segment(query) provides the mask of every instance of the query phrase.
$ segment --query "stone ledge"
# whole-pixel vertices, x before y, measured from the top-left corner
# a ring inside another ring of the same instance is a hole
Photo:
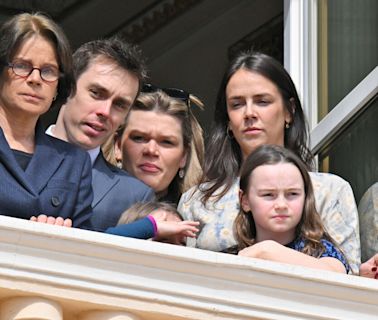
[[[72,319],[80,313],[97,309],[129,312],[145,319],[346,319],[376,319],[377,313],[378,282],[373,280],[259,260],[141,240],[126,238],[76,229],[69,229],[0,216],[0,298],[15,296],[41,296],[59,302],[65,311],[65,319]]]

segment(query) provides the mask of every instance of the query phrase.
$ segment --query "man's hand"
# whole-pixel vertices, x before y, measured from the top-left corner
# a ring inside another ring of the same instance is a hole
[[[371,278],[378,279],[378,253],[377,253],[367,261],[360,266],[360,276]]]
[[[63,217],[58,217],[56,218],[51,216],[47,217],[47,216],[42,214],[37,217],[33,216],[29,219],[32,221],[43,223],[67,227],[72,227],[72,220],[68,218],[66,219],[61,218]]]

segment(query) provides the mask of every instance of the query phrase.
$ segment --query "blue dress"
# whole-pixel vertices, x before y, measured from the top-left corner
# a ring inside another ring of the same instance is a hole
[[[323,245],[325,249],[325,251],[317,258],[330,257],[335,258],[342,262],[346,270],[346,273],[349,273],[349,269],[350,269],[349,265],[344,256],[331,242],[325,239],[320,240]],[[305,245],[305,241],[301,238],[296,238],[298,239],[294,240],[285,246],[300,252],[302,252]]]

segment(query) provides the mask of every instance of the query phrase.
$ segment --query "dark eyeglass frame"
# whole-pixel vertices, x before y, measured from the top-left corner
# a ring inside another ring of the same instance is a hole
[[[178,99],[184,102],[189,106],[190,106],[190,94],[184,90],[183,89],[173,88],[161,88],[149,83],[145,83],[142,88],[141,91],[143,93],[152,93],[160,90],[162,91],[172,98]]]
[[[14,74],[18,76],[26,79],[27,78],[31,75],[34,70],[38,70],[39,72],[40,78],[44,81],[49,83],[57,81],[61,77],[63,76],[63,72],[62,74],[57,68],[58,73],[56,79],[51,80],[45,79],[45,76],[43,75],[43,71],[45,68],[49,68],[51,69],[55,67],[45,67],[40,68],[34,67],[31,63],[27,62],[23,62],[5,63],[5,66],[11,68]],[[19,73],[15,71],[16,64],[17,65],[22,65],[26,66],[26,65],[30,67],[30,69],[27,74],[22,73],[22,74]]]

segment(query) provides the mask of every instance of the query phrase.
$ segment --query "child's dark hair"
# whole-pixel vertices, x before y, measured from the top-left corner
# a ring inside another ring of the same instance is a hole
[[[177,210],[172,204],[165,202],[150,201],[144,203],[138,202],[134,204],[125,211],[121,216],[118,222],[118,225],[123,224],[127,224],[143,218],[150,214],[154,211],[159,209],[170,212],[175,215],[181,220],[184,220],[180,214]]]
[[[280,163],[290,163],[296,166],[300,172],[304,183],[305,198],[303,210],[301,218],[295,230],[295,239],[301,238],[306,242],[302,252],[311,256],[318,257],[326,250],[320,240],[325,239],[337,246],[334,241],[327,233],[322,223],[320,216],[316,210],[314,193],[311,179],[307,171],[307,167],[300,158],[291,151],[282,147],[275,145],[263,145],[258,148],[248,156],[241,168],[240,181],[240,189],[242,193],[247,193],[249,188],[250,177],[254,169],[263,165],[272,165]],[[238,243],[238,250],[241,250],[256,243],[256,229],[254,220],[251,212],[245,212],[240,206],[240,210],[235,220],[234,227],[235,236]]]

